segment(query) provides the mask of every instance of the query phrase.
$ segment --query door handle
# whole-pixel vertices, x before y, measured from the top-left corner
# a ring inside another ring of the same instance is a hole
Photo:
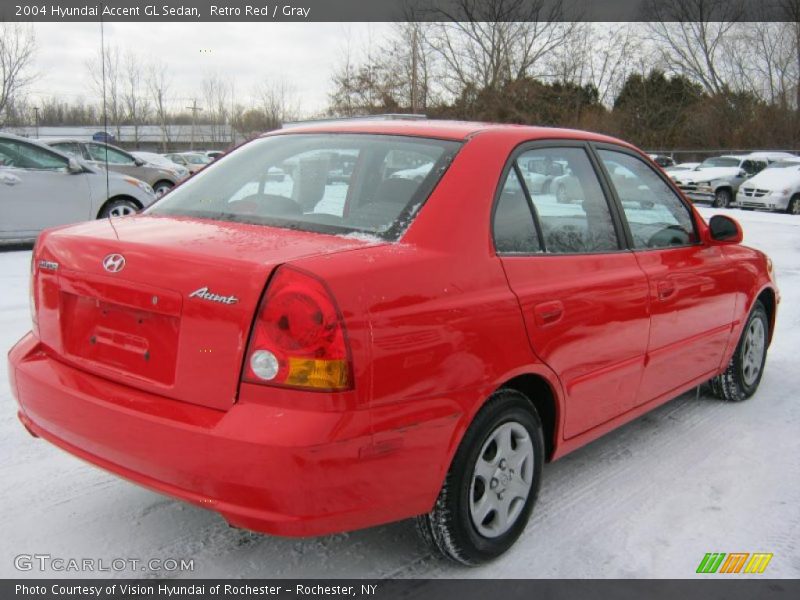
[[[21,179],[13,174],[3,173],[5,174],[0,174],[0,181],[6,185],[12,186],[21,183]]]
[[[550,301],[539,304],[534,307],[534,313],[536,322],[540,327],[544,327],[555,324],[562,319],[564,312],[564,307],[562,301]]]
[[[668,300],[671,297],[676,293],[676,289],[675,285],[671,282],[667,281],[658,281],[657,287],[658,299],[662,301]]]

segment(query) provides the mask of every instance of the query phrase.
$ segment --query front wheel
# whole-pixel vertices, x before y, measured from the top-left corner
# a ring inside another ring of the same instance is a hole
[[[525,528],[539,490],[544,459],[544,446],[541,422],[531,402],[522,394],[514,390],[502,389],[492,395],[473,421],[461,442],[432,511],[417,518],[417,526],[423,538],[434,550],[452,560],[467,565],[475,565],[495,558],[510,548]]]
[[[757,300],[750,314],[734,354],[725,371],[710,381],[712,392],[720,399],[731,402],[739,402],[751,397],[757,389],[760,383],[766,359],[769,331],[769,321],[765,308],[761,302]]]
[[[139,207],[134,201],[123,199],[109,201],[101,210],[98,218],[115,217],[120,217],[132,215],[138,212]]]
[[[154,193],[157,200],[170,191],[174,186],[170,182],[162,181],[156,184],[153,188]]]
[[[716,208],[729,208],[732,198],[731,190],[726,189],[720,189],[716,191],[714,199],[712,206]]]
[[[787,207],[786,212],[790,214],[796,215],[800,215],[800,194],[795,194],[790,200]]]

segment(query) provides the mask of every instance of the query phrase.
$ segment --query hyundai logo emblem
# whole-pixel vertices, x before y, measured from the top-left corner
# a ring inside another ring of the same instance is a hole
[[[109,254],[104,258],[102,263],[105,270],[112,273],[117,273],[121,271],[125,266],[126,262],[124,257],[120,254]]]

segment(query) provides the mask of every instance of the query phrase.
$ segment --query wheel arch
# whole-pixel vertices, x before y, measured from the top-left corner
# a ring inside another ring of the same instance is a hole
[[[143,207],[142,203],[134,197],[124,194],[119,194],[108,199],[100,206],[98,210],[95,218],[99,219],[108,205],[109,205],[113,202],[120,200],[126,200],[134,203],[140,211]]]
[[[770,287],[765,287],[758,295],[755,300],[760,301],[766,310],[769,322],[769,333],[768,344],[771,344],[773,337],[776,319],[777,299],[775,291]]]
[[[558,420],[560,412],[556,393],[551,384],[543,375],[532,373],[526,373],[516,376],[506,381],[494,391],[502,389],[513,389],[524,395],[535,409],[541,420],[545,445],[545,458],[549,462],[554,454],[557,444]]]

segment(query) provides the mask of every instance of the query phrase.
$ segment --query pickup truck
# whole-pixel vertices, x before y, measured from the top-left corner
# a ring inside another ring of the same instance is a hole
[[[750,155],[727,155],[705,159],[695,170],[669,173],[677,185],[691,201],[709,203],[715,207],[727,207],[731,205],[742,183],[746,180],[754,176],[766,167],[768,163],[768,159],[764,157],[754,157]]]

